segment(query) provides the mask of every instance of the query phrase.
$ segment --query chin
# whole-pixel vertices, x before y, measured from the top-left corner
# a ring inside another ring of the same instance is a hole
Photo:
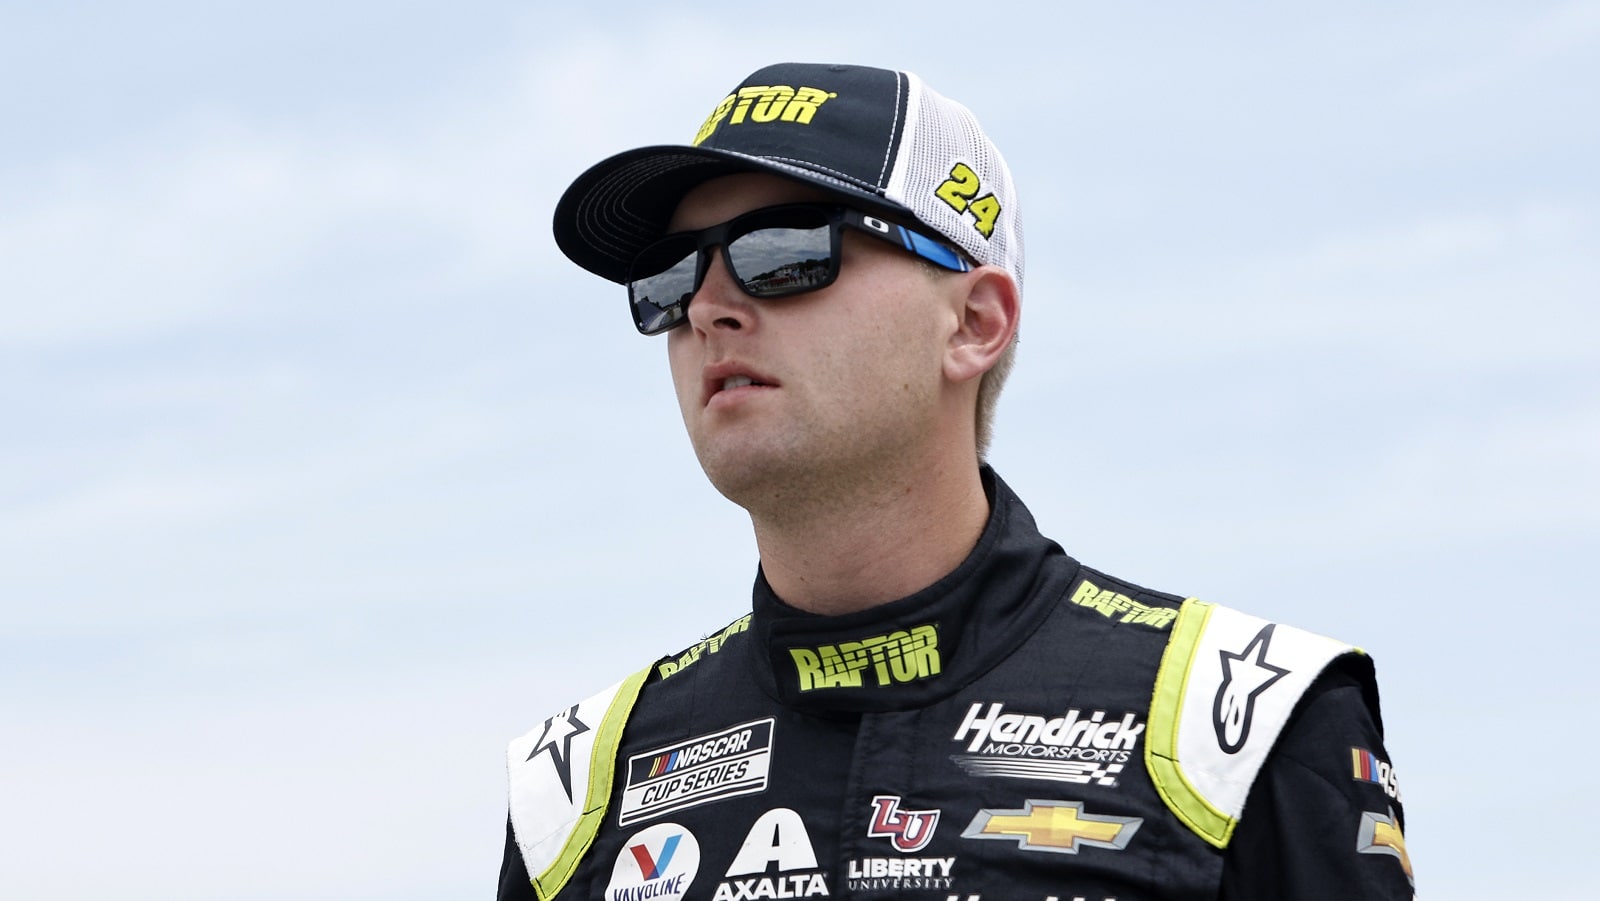
[[[806,467],[798,463],[793,451],[783,452],[769,446],[735,446],[725,443],[715,447],[696,447],[697,456],[707,477],[722,495],[747,510],[779,495],[789,493],[805,473]]]
[[[766,493],[779,478],[772,467],[763,464],[746,456],[734,459],[717,456],[708,457],[702,454],[701,465],[708,479],[724,497],[746,509],[762,495]]]

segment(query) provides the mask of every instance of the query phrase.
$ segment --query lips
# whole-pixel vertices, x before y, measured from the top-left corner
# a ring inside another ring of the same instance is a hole
[[[713,398],[720,394],[747,389],[775,388],[779,386],[776,380],[740,363],[728,362],[706,367],[703,373],[703,394],[706,403],[710,403]]]

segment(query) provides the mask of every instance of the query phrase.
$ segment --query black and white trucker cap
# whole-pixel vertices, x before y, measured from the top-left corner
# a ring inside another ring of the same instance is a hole
[[[869,212],[913,218],[962,248],[976,263],[994,265],[1010,273],[1021,291],[1023,268],[1023,244],[1017,199],[1008,166],[967,108],[934,92],[912,73],[845,65],[783,63],[760,69],[719,101],[690,144],[649,146],[612,156],[580,174],[558,202],[553,223],[557,245],[578,265],[613,282],[624,283],[630,263],[644,247],[663,236],[677,204],[688,191],[710,178],[742,172],[769,173],[820,187]]]

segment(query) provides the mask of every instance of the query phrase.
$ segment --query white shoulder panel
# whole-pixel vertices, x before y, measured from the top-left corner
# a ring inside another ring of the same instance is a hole
[[[507,755],[510,793],[509,808],[513,832],[530,877],[541,898],[551,897],[564,885],[597,832],[611,793],[614,761],[622,730],[648,670],[638,673],[554,715],[509,745]]]
[[[1220,848],[1226,845],[1242,812],[1250,789],[1299,699],[1327,665],[1339,656],[1360,650],[1338,641],[1222,607],[1191,600],[1185,602],[1163,658],[1152,703],[1146,761],[1157,788],[1172,810],[1203,838]]]

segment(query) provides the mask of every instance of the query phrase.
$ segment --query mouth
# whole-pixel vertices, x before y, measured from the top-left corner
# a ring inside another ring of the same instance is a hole
[[[736,375],[725,378],[722,383],[720,390],[729,390],[737,388],[755,385],[765,385],[746,375]]]
[[[777,381],[738,365],[721,365],[707,368],[704,379],[706,403],[718,395],[743,389],[758,389],[779,387]]]

